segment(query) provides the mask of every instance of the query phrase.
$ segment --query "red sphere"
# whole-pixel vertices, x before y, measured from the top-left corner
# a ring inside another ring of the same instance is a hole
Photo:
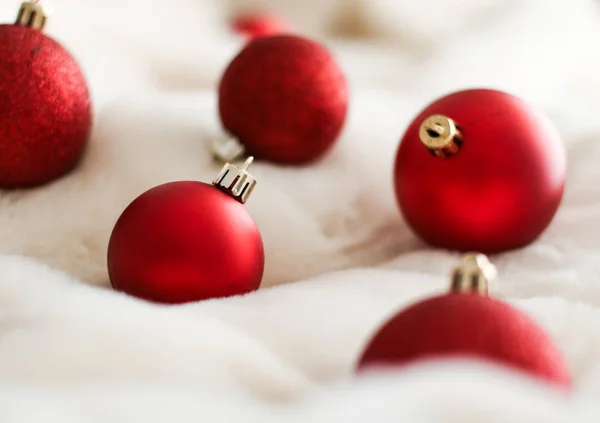
[[[272,15],[264,13],[250,13],[238,16],[233,20],[232,25],[234,31],[247,37],[251,40],[261,37],[280,34],[288,32],[288,26],[280,19]]]
[[[261,236],[250,215],[241,203],[210,185],[199,182],[181,181],[161,185],[142,194],[127,207],[118,220],[113,230],[108,247],[108,269],[113,288],[139,298],[162,303],[181,303],[242,294],[258,289],[262,279],[264,264],[264,252]]]
[[[358,366],[359,370],[375,367],[385,367],[405,365],[424,359],[434,359],[470,356],[514,368],[546,380],[565,386],[570,386],[571,380],[566,364],[560,352],[543,330],[526,315],[502,301],[474,294],[450,294],[430,298],[416,304],[395,315],[374,336],[363,353]]]
[[[62,175],[72,169],[79,161],[85,149],[91,131],[92,121],[90,96],[83,73],[72,56],[55,41],[36,30],[16,25],[0,25],[0,187],[7,188],[34,186],[45,183]]]
[[[566,175],[566,154],[558,133],[548,120],[519,99],[503,92],[481,89],[455,92],[436,101],[419,114],[407,129],[397,153],[395,167],[395,189],[400,208],[407,222],[420,237],[431,245],[461,251],[475,250],[485,253],[493,253],[522,247],[534,241],[552,221],[562,199]],[[426,149],[419,136],[420,125],[427,117],[438,114],[451,118],[462,131],[462,145],[457,155],[444,159],[436,158]]]
[[[341,131],[347,113],[348,93],[345,78],[329,51],[319,43],[300,37],[288,35],[259,38],[248,44],[231,63],[222,77],[219,92],[219,109],[223,126],[245,146],[247,153],[258,158],[285,164],[300,164],[315,160],[331,148]]]

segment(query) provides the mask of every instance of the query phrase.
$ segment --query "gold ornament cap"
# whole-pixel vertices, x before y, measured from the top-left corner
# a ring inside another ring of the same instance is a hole
[[[469,253],[464,256],[460,265],[453,270],[451,282],[451,291],[457,293],[473,293],[483,295],[488,295],[493,283],[497,276],[497,269],[484,254],[476,253]]]
[[[255,187],[257,182],[251,174],[249,174],[247,170],[253,161],[253,157],[248,157],[244,163],[240,166],[235,165],[230,163],[226,163],[213,182],[213,186],[231,196],[243,204],[247,201],[252,192]]]
[[[33,0],[24,2],[21,4],[15,24],[31,28],[35,30],[43,30],[46,25],[48,16],[47,15],[47,8],[44,7],[41,0]]]
[[[422,123],[419,129],[419,137],[421,141],[431,154],[439,158],[444,159],[456,155],[459,151],[462,144],[462,134],[460,129],[452,119],[446,116],[440,115],[432,115],[425,119]]]
[[[241,144],[237,138],[231,134],[226,132],[222,137],[216,139],[212,142],[210,147],[212,152],[217,159],[223,162],[231,162],[239,159],[245,155],[245,148],[243,144]]]

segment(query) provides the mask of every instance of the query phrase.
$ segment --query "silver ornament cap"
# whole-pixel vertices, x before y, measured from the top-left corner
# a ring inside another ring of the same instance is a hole
[[[247,171],[254,159],[251,155],[241,166],[239,166],[229,163],[225,164],[221,171],[213,181],[213,186],[234,198],[243,204],[247,201],[257,183],[253,176]]]
[[[48,5],[40,0],[33,0],[29,1],[25,1],[21,4],[15,24],[18,25],[28,27],[37,30],[43,30],[46,25],[48,17]]]
[[[497,269],[490,261],[488,257],[481,253],[467,253],[463,258],[461,263],[453,272],[451,280],[451,291],[458,293],[473,293],[483,295],[488,295],[490,290],[494,289],[493,284],[497,276]]]
[[[210,148],[215,157],[223,162],[231,162],[240,159],[245,153],[245,148],[236,137],[226,131],[221,137],[217,138],[211,143]]]

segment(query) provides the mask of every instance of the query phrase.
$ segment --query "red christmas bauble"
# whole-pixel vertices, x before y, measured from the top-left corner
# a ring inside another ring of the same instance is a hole
[[[440,99],[425,108],[412,122],[404,135],[397,153],[395,165],[395,191],[400,208],[408,224],[426,242],[435,246],[462,251],[475,250],[487,253],[493,253],[522,247],[534,241],[551,222],[561,202],[566,178],[566,154],[558,133],[548,120],[518,98],[499,91],[482,89],[474,89],[454,93]]]
[[[271,36],[288,32],[288,25],[276,16],[265,13],[248,13],[236,17],[232,22],[232,26],[234,31],[247,37],[251,40],[261,37]]]
[[[475,294],[448,294],[427,299],[412,306],[397,314],[385,323],[373,337],[364,351],[358,365],[359,370],[405,365],[424,359],[439,359],[465,356],[472,357],[520,370],[534,376],[568,387],[571,383],[570,375],[561,353],[542,329],[526,315],[504,302],[488,297]]]
[[[35,29],[18,25],[0,25],[0,186],[6,188],[36,186],[57,178],[72,169],[82,157],[91,131],[92,121],[90,96],[83,73],[72,56],[55,41]]]
[[[264,269],[264,254],[261,236],[249,213],[241,203],[212,186],[201,182],[183,181],[164,184],[143,193],[128,206],[118,220],[111,235],[108,250],[108,271],[113,288],[139,298],[161,303],[182,303],[249,293],[259,288]]]
[[[341,131],[347,113],[348,92],[345,78],[329,51],[319,43],[305,38],[289,35],[258,38],[248,44],[231,63],[223,75],[219,90],[219,109],[222,122],[225,128],[244,145],[247,153],[258,158],[285,164],[300,164],[315,160],[331,148]]]

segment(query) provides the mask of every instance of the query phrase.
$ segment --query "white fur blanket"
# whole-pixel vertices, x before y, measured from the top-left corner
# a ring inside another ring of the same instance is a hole
[[[171,307],[154,306],[110,291],[105,260],[108,237],[118,215],[134,197],[156,184],[179,179],[210,181],[217,171],[204,145],[220,132],[214,87],[224,67],[242,44],[240,39],[227,32],[226,16],[253,1],[165,0],[53,0],[54,14],[47,31],[74,52],[86,71],[95,101],[96,125],[91,145],[83,164],[69,176],[36,190],[0,193],[0,327],[0,422],[141,422],[341,422],[513,422],[597,422],[600,417],[600,235],[600,107],[600,5],[591,0],[406,0],[276,0],[259,2],[293,19],[299,31],[328,43],[348,75],[352,93],[348,123],[336,149],[319,165],[289,169],[256,162],[252,171],[260,182],[247,206],[263,233],[267,258],[263,289],[249,296]],[[528,312],[545,327],[564,352],[576,383],[572,397],[564,398],[537,382],[512,373],[468,362],[416,366],[393,374],[354,379],[351,369],[368,335],[386,316],[410,302],[445,289],[449,270],[456,264],[457,254],[433,250],[419,243],[403,222],[394,201],[391,173],[397,143],[407,123],[428,102],[450,90],[483,85],[509,91],[546,110],[560,130],[568,147],[569,171],[565,201],[551,227],[534,246],[493,257],[500,271],[500,295]],[[2,21],[13,20],[19,1],[2,0],[0,7]]]

